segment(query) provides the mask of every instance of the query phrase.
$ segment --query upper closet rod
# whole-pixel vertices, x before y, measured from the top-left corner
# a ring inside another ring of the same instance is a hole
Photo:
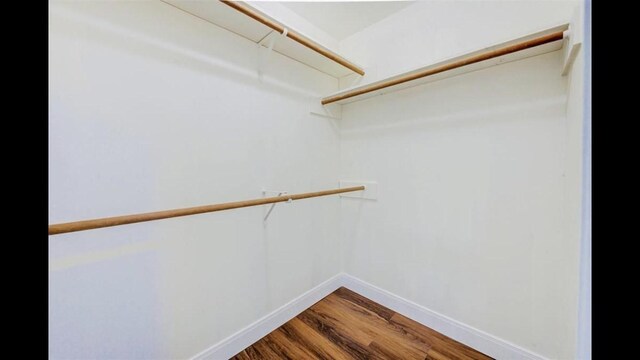
[[[319,46],[301,35],[290,29],[287,29],[286,36],[306,47],[330,59],[363,76],[365,74],[363,69],[351,63],[345,59]],[[251,9],[243,6],[238,1],[219,0],[223,3],[263,24],[280,33],[284,33],[285,27],[278,23]]]
[[[372,84],[368,86],[364,86],[344,93],[324,98],[321,102],[324,105],[375,91],[432,75],[461,67],[512,53],[563,39],[563,30],[561,30],[535,38],[526,40],[521,42],[467,57],[462,59],[443,64],[444,65],[434,68],[426,69],[422,71],[397,78]]]
[[[210,205],[145,213],[89,220],[49,225],[48,230],[49,235],[59,234],[128,224],[184,216],[218,211],[274,203],[283,202],[330,195],[356,191],[365,190],[365,186],[347,187],[346,188],[304,193],[241,201]]]

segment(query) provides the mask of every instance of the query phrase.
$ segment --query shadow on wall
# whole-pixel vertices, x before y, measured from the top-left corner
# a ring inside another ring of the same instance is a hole
[[[435,131],[456,128],[467,131],[487,124],[516,121],[525,114],[541,114],[540,119],[548,119],[547,114],[552,115],[563,112],[566,105],[566,93],[561,92],[553,93],[548,92],[549,87],[536,84],[557,81],[566,81],[563,76],[547,70],[561,63],[561,51],[551,53],[473,72],[356,102],[345,106],[343,110],[342,134],[344,140],[373,136],[384,136],[419,131]],[[355,112],[359,116],[349,116]],[[473,87],[469,84],[480,84]]]

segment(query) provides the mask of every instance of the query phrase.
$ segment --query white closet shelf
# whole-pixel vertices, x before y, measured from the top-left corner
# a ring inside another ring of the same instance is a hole
[[[191,14],[253,41],[262,44],[272,36],[279,36],[286,31],[286,36],[282,36],[273,46],[273,50],[286,56],[301,62],[320,71],[335,77],[341,77],[355,73],[364,76],[364,71],[361,67],[346,59],[313,40],[246,3],[241,1],[195,0],[161,0]]]
[[[368,84],[349,88],[323,98],[321,104],[325,105],[333,103],[344,104],[361,100],[399,90],[408,88],[501,64],[559,50],[563,47],[564,32],[569,28],[570,24],[566,23],[521,37],[447,59],[439,62]]]

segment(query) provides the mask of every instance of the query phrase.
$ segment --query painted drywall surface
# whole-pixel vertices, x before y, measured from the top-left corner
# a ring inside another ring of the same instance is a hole
[[[322,95],[337,90],[337,80],[274,52],[262,80],[257,77],[257,45],[159,1],[95,2],[54,2],[50,3],[49,222],[53,223],[262,197],[261,188],[302,192],[336,187],[338,179],[339,138],[335,123],[308,113]],[[50,356],[54,359],[83,358],[101,359],[158,358],[187,358],[223,339],[340,271],[338,221],[339,197],[327,197],[278,205],[264,228],[262,219],[268,207],[264,206],[55,236],[50,236]]]
[[[592,174],[592,112],[591,108],[592,74],[591,66],[592,42],[592,27],[591,23],[592,9],[592,4],[590,0],[586,0],[584,7],[584,61],[585,65],[584,72],[585,93],[583,106],[584,110],[583,149],[582,217],[581,246],[581,283],[579,297],[579,320],[578,345],[578,358],[588,360],[592,359],[592,238],[592,184],[591,180]]]
[[[579,239],[582,235],[582,214],[580,210],[582,206],[583,174],[583,165],[581,161],[577,161],[574,159],[582,159],[583,143],[584,113],[583,109],[584,97],[584,49],[581,49],[574,62],[571,70],[568,76],[568,91],[566,133],[568,138],[567,147],[567,159],[566,180],[565,184],[567,197],[566,208],[566,220],[570,238],[575,238]]]
[[[567,182],[568,163],[579,161],[568,147],[573,145],[566,116],[567,78],[561,76],[562,53],[558,51],[345,105],[341,124],[341,179],[378,181],[378,201],[341,200],[341,213],[345,272],[421,305],[546,357],[567,359],[575,357],[576,312],[579,242],[567,224],[571,184]]]
[[[572,35],[577,36],[584,34],[581,47],[568,75],[567,127],[566,131],[569,138],[568,151],[568,159],[582,159],[582,161],[572,161],[568,164],[566,185],[568,194],[567,221],[570,227],[570,236],[580,238],[580,282],[578,316],[577,347],[577,358],[587,360],[591,359],[591,256],[590,179],[591,175],[590,168],[590,121],[588,91],[589,81],[586,77],[585,58],[588,53],[588,34],[590,30],[590,17],[585,19],[586,3],[576,9],[576,19],[581,18],[584,25],[583,31],[572,31]],[[582,211],[576,212],[576,207]]]
[[[505,41],[569,21],[573,10],[578,2],[565,0],[520,0],[516,1],[474,0],[418,1],[361,31],[341,41],[339,47],[340,54],[363,66],[366,74],[363,78],[352,74],[341,79],[341,88],[373,82],[400,73],[411,70],[488,46]]]

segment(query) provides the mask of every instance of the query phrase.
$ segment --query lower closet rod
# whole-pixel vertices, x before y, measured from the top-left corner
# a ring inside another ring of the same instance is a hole
[[[47,234],[51,235],[122,225],[190,215],[261,205],[324,196],[357,191],[365,190],[365,186],[352,187],[297,194],[291,194],[280,196],[233,202],[170,210],[104,218],[64,223],[49,225]]]

